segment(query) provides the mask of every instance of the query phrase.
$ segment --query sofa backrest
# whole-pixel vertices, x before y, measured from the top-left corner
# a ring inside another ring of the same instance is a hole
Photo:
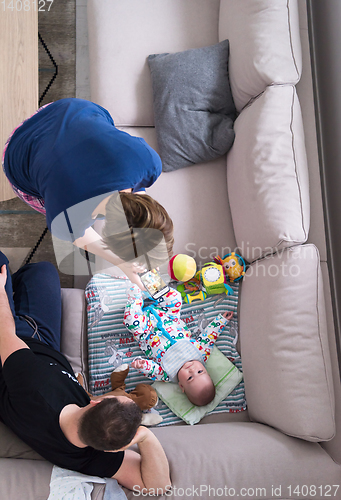
[[[242,110],[250,100],[264,91],[267,86],[272,85],[290,84],[295,85],[300,80],[302,72],[302,56],[299,26],[298,5],[296,0],[270,2],[266,0],[258,0],[254,2],[243,0],[236,2],[232,0],[221,0],[219,20],[219,40],[229,39],[231,52],[229,64],[230,82],[235,103],[238,111]]]
[[[146,58],[149,54],[180,51],[218,43],[219,0],[149,0],[145,3],[138,0],[90,0],[88,4],[90,73],[91,89],[91,99],[109,110],[117,126],[146,127],[154,125],[153,100],[150,74]],[[106,22],[110,18],[110,23]]]

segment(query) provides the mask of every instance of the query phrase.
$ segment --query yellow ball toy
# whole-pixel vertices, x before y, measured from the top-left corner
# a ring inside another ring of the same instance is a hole
[[[184,254],[177,254],[172,257],[169,263],[168,268],[168,273],[173,280],[185,282],[191,279],[195,275],[197,268],[196,262],[193,257],[188,256]]]

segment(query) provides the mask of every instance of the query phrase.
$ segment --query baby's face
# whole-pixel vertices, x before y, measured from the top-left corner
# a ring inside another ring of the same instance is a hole
[[[178,373],[178,377],[179,385],[183,392],[187,394],[191,393],[194,394],[200,390],[206,385],[212,385],[212,380],[208,374],[206,369],[200,361],[194,360],[185,363],[181,368]]]

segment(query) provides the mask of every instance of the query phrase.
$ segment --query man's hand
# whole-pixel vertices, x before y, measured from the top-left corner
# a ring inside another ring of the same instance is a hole
[[[7,272],[6,265],[4,265],[1,267],[0,280],[0,290],[6,289],[5,288],[5,287],[7,279]]]
[[[143,442],[151,431],[146,427],[142,426],[139,426],[135,435],[131,442],[127,445],[119,450],[120,451],[124,451],[135,444],[139,445],[139,444]]]
[[[151,430],[143,426],[140,426],[131,442],[121,450],[126,450],[122,465],[118,471],[113,477],[122,485],[132,490],[137,488],[146,495],[150,489],[150,494],[155,494],[155,491],[169,491],[171,483],[169,472],[169,466],[167,458],[161,444]],[[137,444],[139,448],[139,453],[128,449],[132,444]]]

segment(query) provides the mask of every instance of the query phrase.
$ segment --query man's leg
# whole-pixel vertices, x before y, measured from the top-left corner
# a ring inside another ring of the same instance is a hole
[[[12,281],[8,265],[9,262],[6,256],[0,251],[0,268],[4,265],[6,265],[7,273],[7,279],[5,287],[9,303],[13,316],[15,316],[15,310],[13,298],[13,294]]]
[[[14,301],[13,298],[13,285],[11,276],[10,271],[8,265],[9,262],[6,256],[0,251],[0,269],[4,265],[6,265],[7,275],[7,279],[5,289],[10,307],[12,313],[14,318],[16,330],[16,334],[20,337],[28,337],[32,336],[32,328],[28,325],[26,321],[23,320],[16,314]]]
[[[34,338],[39,338],[59,351],[60,347],[61,321],[61,291],[58,273],[55,267],[50,262],[41,262],[33,264],[28,264],[19,269],[12,277],[14,296],[14,304],[16,316],[20,316],[21,322],[27,322],[22,318],[27,316],[27,320],[32,324],[32,329],[30,326],[30,337],[33,336],[35,323],[38,328],[38,334]],[[22,335],[27,337],[25,329]],[[21,329],[17,334],[21,336]]]
[[[1,275],[0,298],[0,350],[1,366],[5,362],[8,357],[14,352],[21,349],[27,349],[27,345],[17,336],[17,326],[20,322],[19,318],[15,316],[14,304],[13,299],[12,282],[8,266],[8,258],[0,251],[0,269]],[[27,324],[23,329],[29,330],[29,326]],[[2,268],[6,266],[6,271]]]

